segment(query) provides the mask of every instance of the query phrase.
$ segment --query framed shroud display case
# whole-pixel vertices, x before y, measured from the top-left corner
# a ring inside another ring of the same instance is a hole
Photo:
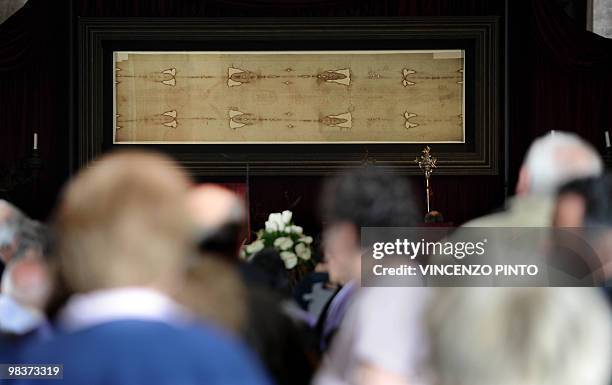
[[[116,147],[147,146],[169,153],[196,175],[238,175],[246,173],[279,175],[324,174],[371,163],[407,174],[420,173],[414,160],[425,145],[430,145],[438,159],[438,174],[497,174],[499,165],[500,81],[497,19],[492,17],[453,18],[374,18],[250,19],[116,19],[80,18],[79,24],[78,120],[72,132],[76,138],[77,166],[83,166],[103,152]]]

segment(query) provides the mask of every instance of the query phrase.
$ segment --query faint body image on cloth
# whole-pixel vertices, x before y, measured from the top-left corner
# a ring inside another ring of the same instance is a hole
[[[114,143],[432,143],[464,143],[464,52],[460,50],[425,51],[318,51],[232,52],[114,52]]]

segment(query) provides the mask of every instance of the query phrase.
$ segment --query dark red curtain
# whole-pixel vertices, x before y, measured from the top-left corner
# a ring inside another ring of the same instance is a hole
[[[69,63],[69,1],[44,1],[34,0],[27,3],[0,26],[0,172],[4,173],[0,179],[0,195],[11,200],[28,212],[37,217],[46,216],[66,175],[67,157],[67,147]],[[29,166],[35,131],[39,135],[41,166],[38,172]],[[7,178],[8,170],[18,170],[16,175]]]
[[[509,64],[510,122],[509,126],[510,136],[509,147],[511,183],[515,183],[518,169],[531,140],[552,130],[559,130],[575,132],[590,141],[600,150],[604,151],[604,133],[606,129],[612,131],[612,41],[581,28],[582,21],[572,19],[552,0],[510,0]]]
[[[554,1],[546,0],[535,0],[531,2],[535,21],[535,36],[539,47],[547,53],[558,68],[568,71],[600,72],[604,75],[610,75],[612,64],[612,39],[607,39],[582,28],[580,21],[570,18]]]

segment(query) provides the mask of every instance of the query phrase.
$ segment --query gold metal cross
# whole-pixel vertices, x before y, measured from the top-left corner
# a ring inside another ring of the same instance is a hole
[[[414,160],[419,166],[419,167],[424,173],[426,181],[426,192],[427,212],[431,211],[430,210],[430,199],[431,193],[429,180],[431,175],[433,171],[437,166],[437,158],[432,156],[430,152],[431,148],[427,145],[422,151],[422,155]]]

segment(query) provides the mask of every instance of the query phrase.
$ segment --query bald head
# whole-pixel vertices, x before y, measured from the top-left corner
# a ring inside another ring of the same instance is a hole
[[[104,156],[91,167],[80,172],[68,185],[64,192],[57,211],[55,220],[58,253],[66,282],[74,291],[86,291],[111,287],[152,285],[168,283],[177,277],[189,251],[191,231],[191,222],[185,210],[185,201],[189,183],[187,176],[176,163],[162,155],[145,152],[123,152]]]
[[[229,223],[241,223],[245,217],[245,212],[244,205],[240,198],[233,192],[223,187],[213,184],[204,184],[191,189],[188,198],[188,208],[197,226],[201,229],[214,229]]]
[[[222,254],[229,258],[235,258],[241,242],[245,219],[245,209],[243,201],[233,192],[223,187],[212,184],[204,184],[191,189],[187,199],[189,212],[197,227],[201,251]]]

